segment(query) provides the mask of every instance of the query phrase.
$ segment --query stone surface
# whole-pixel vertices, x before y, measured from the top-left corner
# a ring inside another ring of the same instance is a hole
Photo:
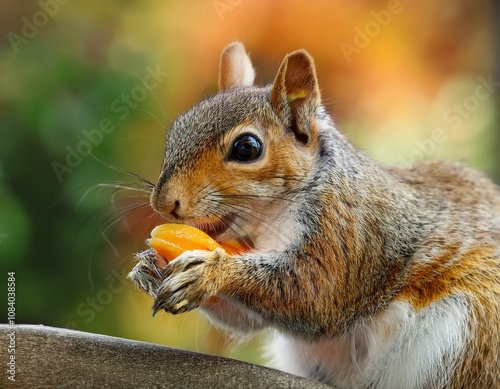
[[[263,388],[328,388],[321,384],[267,368],[226,358],[175,349],[143,342],[52,327],[29,325],[6,325],[0,324],[1,338],[0,343],[2,367],[5,367],[9,357],[8,348],[11,338],[15,337],[15,382],[8,381],[6,369],[2,368],[1,388],[155,388],[229,388],[233,389],[246,388],[258,389]]]

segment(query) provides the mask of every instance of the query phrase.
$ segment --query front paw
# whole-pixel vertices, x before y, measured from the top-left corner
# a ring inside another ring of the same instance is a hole
[[[199,250],[191,251],[187,251],[170,263],[164,270],[164,279],[157,291],[157,295],[153,307],[153,315],[162,310],[174,314],[190,311],[198,307],[206,301],[209,297],[214,296],[219,292],[223,282],[223,274],[220,268],[221,263],[225,261],[227,255],[224,250],[217,249],[214,251],[205,251]]]
[[[157,292],[164,277],[162,273],[162,269],[156,264],[163,259],[153,250],[150,249],[136,254],[135,258],[138,262],[128,276],[138,288],[144,291],[154,298],[156,298]]]

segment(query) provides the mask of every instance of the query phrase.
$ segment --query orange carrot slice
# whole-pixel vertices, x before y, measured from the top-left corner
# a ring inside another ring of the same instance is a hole
[[[163,224],[154,228],[151,233],[151,238],[148,243],[158,254],[169,262],[177,257],[185,251],[192,250],[204,250],[213,251],[217,248],[222,248],[231,255],[245,251],[243,245],[236,241],[221,243],[217,242],[204,232],[190,225],[176,224]]]

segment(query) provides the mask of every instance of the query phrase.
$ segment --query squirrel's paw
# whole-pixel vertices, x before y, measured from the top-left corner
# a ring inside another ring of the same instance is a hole
[[[157,266],[157,258],[158,254],[154,251],[150,249],[136,254],[135,258],[138,262],[128,275],[128,278],[130,278],[138,288],[144,291],[154,298],[156,298],[157,292],[164,277],[162,273],[162,269]]]
[[[163,273],[164,279],[157,291],[157,295],[153,307],[153,315],[162,310],[174,314],[190,311],[198,307],[202,304],[210,297],[215,295],[219,292],[222,280],[223,274],[220,267],[227,255],[223,249],[217,249],[214,251],[205,251],[201,250],[187,251],[174,260],[165,268]]]

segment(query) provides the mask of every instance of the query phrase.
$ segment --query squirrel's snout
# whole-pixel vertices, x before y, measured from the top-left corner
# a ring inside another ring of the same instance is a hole
[[[167,219],[180,219],[179,211],[181,207],[181,203],[178,199],[166,197],[162,196],[160,192],[154,192],[152,193],[150,201],[151,207],[160,214]]]

